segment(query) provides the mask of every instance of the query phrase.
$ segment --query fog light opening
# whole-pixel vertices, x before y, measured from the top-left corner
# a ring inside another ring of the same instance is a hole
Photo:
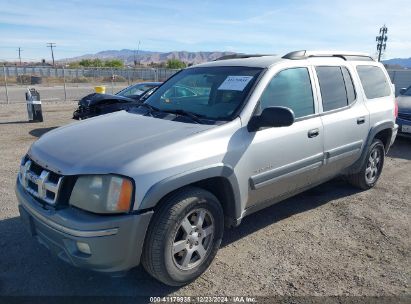
[[[79,242],[77,241],[76,243],[77,249],[81,252],[85,254],[89,254],[90,256],[91,252],[89,245],[87,243]]]

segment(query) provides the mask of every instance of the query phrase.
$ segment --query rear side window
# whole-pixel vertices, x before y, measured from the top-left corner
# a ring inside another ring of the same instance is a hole
[[[366,95],[367,99],[370,99],[388,96],[392,93],[391,92],[386,76],[380,68],[376,66],[370,66],[362,65],[357,67],[357,71]]]
[[[322,99],[323,107],[323,111],[329,111],[347,106],[348,102],[344,79],[342,71],[340,67],[328,66],[315,67],[319,81]]]
[[[267,86],[260,99],[261,110],[268,107],[279,106],[287,107],[293,110],[296,118],[314,114],[314,103],[310,78],[309,73],[307,68],[302,67],[300,68],[292,68],[284,70],[275,75]]]

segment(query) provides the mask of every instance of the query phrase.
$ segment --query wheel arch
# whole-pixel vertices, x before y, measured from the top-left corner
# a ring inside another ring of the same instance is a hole
[[[232,168],[222,164],[217,165],[186,172],[169,177],[156,183],[148,190],[139,206],[139,210],[156,208],[166,197],[179,190],[185,187],[190,186],[198,187],[208,191],[215,195],[222,205],[224,212],[226,226],[237,226],[236,219],[241,217],[241,202],[238,182],[236,177]]]
[[[388,151],[394,126],[395,125],[393,121],[383,121],[376,125],[371,128],[369,132],[366,140],[362,148],[361,156],[345,173],[351,174],[356,173],[360,170],[367,156],[368,148],[372,142],[375,138],[379,139],[383,142],[386,154]]]

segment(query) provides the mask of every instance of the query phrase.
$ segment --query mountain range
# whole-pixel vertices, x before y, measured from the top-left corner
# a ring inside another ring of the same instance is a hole
[[[134,59],[141,64],[146,65],[152,63],[158,63],[165,62],[170,59],[177,59],[186,63],[190,63],[194,64],[211,61],[226,55],[234,54],[234,52],[220,51],[216,51],[212,52],[206,51],[193,52],[185,51],[158,52],[142,50],[138,51],[127,49],[120,50],[107,50],[92,54],[88,54],[76,57],[68,58],[61,60],[67,62],[72,62],[84,59],[120,59],[127,65],[134,64]],[[392,66],[402,68],[411,68],[411,58],[395,58],[393,59],[384,60],[383,63]]]
[[[142,50],[138,51],[127,49],[121,50],[107,50],[92,54],[88,54],[76,57],[64,59],[61,61],[70,62],[78,61],[84,59],[94,59],[98,58],[103,60],[108,59],[119,59],[125,62],[125,64],[134,64],[134,59],[141,64],[145,64],[165,62],[170,59],[177,59],[187,63],[191,63],[195,64],[214,60],[222,56],[233,54],[233,52],[218,51],[212,52],[199,51],[199,52],[178,51],[166,52],[160,52],[146,51]]]
[[[404,68],[411,68],[411,58],[392,58],[394,59],[384,60],[383,59],[383,63],[392,66],[396,66]]]

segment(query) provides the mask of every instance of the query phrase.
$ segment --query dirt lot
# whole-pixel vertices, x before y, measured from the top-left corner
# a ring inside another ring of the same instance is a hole
[[[151,296],[172,295],[326,295],[410,295],[411,264],[411,226],[411,140],[399,138],[389,153],[381,179],[373,190],[361,192],[347,185],[342,180],[335,180],[250,216],[238,228],[226,230],[222,246],[213,264],[203,276],[191,284],[182,288],[165,287],[150,277],[140,268],[134,269],[122,278],[114,278],[69,266],[53,257],[26,232],[20,222],[13,188],[20,158],[27,150],[32,142],[50,129],[72,122],[70,115],[76,104],[43,103],[45,123],[26,123],[25,104],[0,105],[0,150],[1,156],[0,179],[0,295],[147,295]]]
[[[38,85],[8,85],[8,95],[9,103],[25,102],[25,93],[28,87],[35,88],[39,91],[42,101],[49,101],[54,102],[67,100],[68,101],[76,101],[89,94],[94,93],[94,87],[102,85],[106,87],[106,93],[109,94],[115,93],[126,87],[128,83],[115,83],[112,85],[109,83],[82,84],[68,83],[66,86],[66,97],[64,93],[64,87],[62,84],[44,85],[46,84]],[[5,87],[1,84],[0,89],[0,104],[5,104],[7,103]]]

